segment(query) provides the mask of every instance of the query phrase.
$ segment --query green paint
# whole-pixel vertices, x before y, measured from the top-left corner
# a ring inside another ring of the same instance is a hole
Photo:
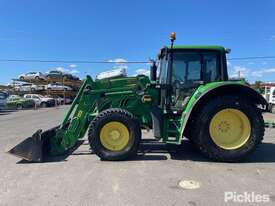
[[[224,47],[220,46],[206,45],[187,45],[189,46],[183,45],[176,45],[172,47],[174,48],[172,49],[177,49],[175,50],[179,49],[192,50],[213,50],[222,52],[226,52],[225,51]]]

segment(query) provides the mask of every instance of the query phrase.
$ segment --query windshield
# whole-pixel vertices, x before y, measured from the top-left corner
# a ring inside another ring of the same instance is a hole
[[[17,95],[12,95],[8,97],[8,100],[16,99],[20,99],[21,97]]]

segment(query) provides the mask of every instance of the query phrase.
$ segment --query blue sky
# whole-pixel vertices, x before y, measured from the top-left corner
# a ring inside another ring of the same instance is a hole
[[[81,0],[77,1],[69,0],[24,0],[0,0],[1,13],[0,24],[0,59],[46,59],[69,60],[114,60],[121,58],[129,61],[136,60],[146,60],[151,57],[155,57],[161,47],[169,43],[169,33],[173,31],[177,32],[176,44],[208,44],[221,45],[233,49],[229,57],[265,56],[275,55],[275,1],[269,0],[260,1],[238,0],[225,1],[215,0],[202,1],[196,0],[176,0],[172,1],[152,0],[123,0],[109,1],[103,0],[97,1]],[[35,63],[9,62],[0,62],[1,73],[0,78],[0,84],[5,84],[22,73],[29,71],[46,71],[57,68],[73,72],[83,78],[87,74],[94,76],[101,71],[111,69],[114,65],[90,64]],[[275,60],[261,59],[259,60],[235,61],[229,61],[229,74],[234,76],[238,70],[251,82],[256,80],[269,81],[275,81]],[[128,65],[128,73],[131,74],[148,69],[148,65],[144,64]]]

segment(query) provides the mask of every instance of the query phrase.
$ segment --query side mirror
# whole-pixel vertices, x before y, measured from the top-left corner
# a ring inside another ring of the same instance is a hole
[[[150,67],[150,77],[151,81],[156,81],[157,77],[157,66],[155,61],[153,61],[151,66]]]

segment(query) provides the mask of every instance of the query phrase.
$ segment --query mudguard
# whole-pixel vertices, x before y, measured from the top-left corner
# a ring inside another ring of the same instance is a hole
[[[190,98],[184,109],[184,112],[182,113],[181,120],[180,137],[184,138],[183,137],[183,135],[187,126],[188,122],[191,121],[192,113],[196,111],[199,107],[199,106],[203,104],[207,99],[223,95],[234,95],[239,94],[244,97],[249,99],[255,103],[255,105],[260,105],[263,110],[266,110],[268,105],[267,101],[258,92],[247,85],[242,81],[228,81],[224,82],[214,82],[203,85],[197,88],[197,89]]]

